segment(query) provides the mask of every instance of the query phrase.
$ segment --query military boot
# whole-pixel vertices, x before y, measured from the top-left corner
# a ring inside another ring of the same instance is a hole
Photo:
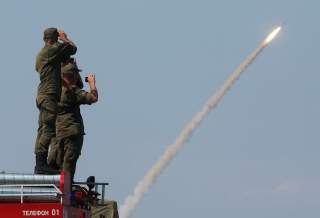
[[[36,174],[40,174],[53,175],[60,174],[60,171],[56,169],[51,168],[47,163],[47,153],[36,153],[36,165],[34,169],[34,173]]]

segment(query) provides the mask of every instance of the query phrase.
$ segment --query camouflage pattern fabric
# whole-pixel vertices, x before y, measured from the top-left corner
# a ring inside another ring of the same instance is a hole
[[[57,42],[52,45],[47,44],[41,49],[36,58],[36,70],[39,74],[40,78],[40,83],[38,87],[38,97],[49,95],[53,95],[57,97],[57,102],[60,98],[61,84],[61,63],[65,61],[72,55],[76,53],[77,48],[69,43],[63,43]]]
[[[76,86],[72,86],[71,89],[62,86],[61,99],[58,105],[58,112],[56,120],[56,140],[52,146],[49,154],[48,163],[50,165],[56,164],[59,168],[64,170],[70,172],[72,179],[74,176],[76,167],[76,163],[81,153],[82,146],[83,142],[84,128],[83,121],[80,110],[80,104],[91,104],[91,94],[81,89]]]
[[[81,89],[76,86],[72,86],[72,89],[67,89],[66,87],[62,87],[61,99],[59,103],[59,110],[56,122],[57,129],[56,134],[57,132],[57,138],[60,139],[70,136],[75,135],[85,134],[84,129],[83,121],[80,110],[80,105],[85,104],[91,104],[91,94]]]
[[[38,132],[35,145],[35,153],[46,153],[48,152],[48,148],[50,144],[53,137],[55,137],[56,133],[56,126],[55,126],[57,111],[57,103],[54,96],[49,96],[45,99],[44,97],[39,103],[37,100],[37,108],[38,106],[40,112],[39,115],[38,126],[39,124],[38,131]]]
[[[37,102],[37,106],[40,112],[39,119],[39,123],[38,134],[36,139],[35,148],[35,153],[42,152],[48,152],[48,148],[50,144],[52,138],[55,136],[56,130],[55,124],[58,107],[58,102],[60,98],[61,90],[61,63],[65,60],[71,55],[76,53],[77,48],[71,44],[65,43],[61,43],[57,42],[52,45],[45,45],[41,50],[37,56],[36,61],[36,69],[39,73],[40,79],[40,83],[38,87],[37,97],[36,102]]]
[[[62,170],[63,160],[64,156],[63,158],[64,153],[63,148],[62,148],[60,143],[59,140],[58,141],[56,137],[51,140],[51,141],[49,154],[47,159],[48,165],[54,168]]]
[[[71,181],[73,181],[74,176],[76,168],[76,164],[79,157],[80,156],[83,143],[83,135],[72,135],[74,136],[67,137],[63,139],[59,140],[59,147],[62,151],[63,148],[63,157],[62,170],[65,171],[69,172],[71,177]]]

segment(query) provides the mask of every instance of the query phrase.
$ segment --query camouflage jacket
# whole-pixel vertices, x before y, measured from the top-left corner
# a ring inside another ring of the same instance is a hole
[[[36,63],[35,67],[40,76],[40,83],[38,87],[37,99],[41,102],[41,98],[45,98],[51,96],[59,102],[61,91],[61,62],[65,61],[69,56],[75,54],[77,49],[75,46],[68,43],[64,43],[56,42],[55,44],[51,45],[46,44],[39,52],[36,58]]]
[[[84,135],[84,129],[83,120],[80,111],[80,104],[91,104],[92,102],[90,93],[85,91],[81,89],[74,85],[70,90],[63,86],[62,88],[60,101],[58,105],[58,113],[56,121],[56,135],[58,139],[60,139],[74,135]]]

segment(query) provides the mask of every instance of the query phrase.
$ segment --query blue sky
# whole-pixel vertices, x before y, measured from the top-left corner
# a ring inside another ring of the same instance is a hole
[[[121,203],[147,171],[206,101],[223,83],[233,71],[244,59],[275,26],[283,24],[285,29],[279,36],[259,57],[222,101],[195,132],[183,150],[160,177],[131,217],[165,217],[233,217],[246,218],[263,217],[286,218],[315,217],[320,215],[319,130],[319,46],[320,31],[318,22],[320,18],[318,1],[275,1],[232,1],[178,0],[148,1],[144,0],[128,1],[19,1],[13,0],[0,2],[0,17],[2,46],[0,51],[2,83],[0,89],[2,96],[0,123],[3,150],[0,154],[0,169],[9,172],[32,173],[34,165],[33,149],[36,133],[38,112],[35,106],[35,95],[39,80],[34,68],[35,56],[43,45],[42,34],[45,28],[54,26],[64,30],[79,47],[76,57],[84,77],[87,72],[95,72],[100,96],[98,104],[82,108],[87,133],[76,175],[79,181],[90,175],[95,175],[99,181],[110,182],[109,197]]]

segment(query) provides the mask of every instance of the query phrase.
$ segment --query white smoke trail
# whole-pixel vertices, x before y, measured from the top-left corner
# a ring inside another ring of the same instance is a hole
[[[217,106],[220,101],[227,92],[239,78],[246,69],[272,40],[277,34],[281,29],[281,27],[278,27],[268,36],[252,54],[247,57],[247,58],[235,71],[225,82],[221,88],[207,101],[203,108],[192,120],[183,130],[177,138],[174,144],[170,145],[165,151],[163,155],[160,158],[152,167],[147,173],[143,179],[138,184],[135,188],[133,195],[128,196],[120,209],[120,214],[121,218],[128,218],[131,214],[131,213],[137,206],[142,199],[144,194],[149,190],[151,186],[164,169],[165,169],[173,158],[177,153],[183,146],[186,141],[188,140],[192,133],[200,124],[210,111]]]

